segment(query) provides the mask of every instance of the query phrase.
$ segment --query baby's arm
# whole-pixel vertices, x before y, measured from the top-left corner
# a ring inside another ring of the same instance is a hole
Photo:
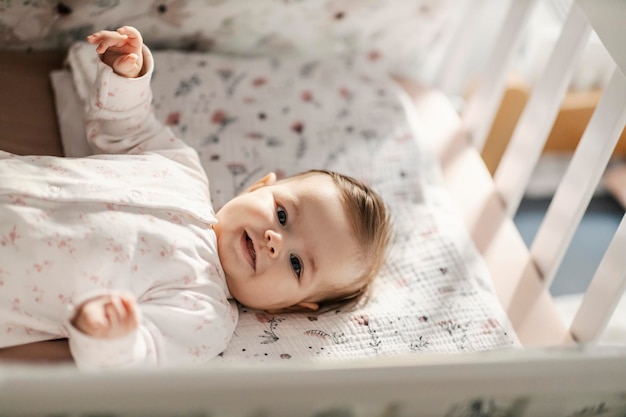
[[[87,37],[87,41],[93,45],[97,45],[96,52],[101,55],[102,61],[111,67],[119,75],[128,78],[136,78],[141,72],[143,68],[143,55],[142,50],[143,42],[142,37],[139,31],[133,27],[125,26],[113,31],[109,31],[105,30],[97,32]]]
[[[84,303],[77,302],[78,307],[69,327],[69,347],[76,364],[80,370],[94,370],[122,368],[150,365],[167,366],[203,363],[213,358],[223,351],[235,327],[237,311],[236,306],[228,302],[221,289],[210,284],[206,288],[195,291],[188,288],[165,288],[151,291],[141,302],[136,302],[132,296],[112,295],[107,294],[87,299]],[[116,302],[114,297],[129,297],[125,306],[120,298]]]
[[[90,298],[78,305],[68,327],[69,335],[69,347],[76,364],[82,369],[95,369],[130,366],[137,364],[137,353],[146,350],[139,329],[141,318],[139,308],[133,295],[118,293],[107,293]],[[144,356],[140,353],[140,358]]]
[[[115,31],[102,31],[94,33],[87,38],[88,42],[95,46],[101,58],[98,64],[96,81],[87,102],[86,125],[87,139],[95,153],[122,154],[134,154],[153,151],[180,162],[194,164],[194,168],[199,168],[196,153],[175,136],[171,130],[156,118],[151,104],[152,98],[150,83],[154,65],[151,52],[143,43],[141,35],[134,27],[125,26]]]

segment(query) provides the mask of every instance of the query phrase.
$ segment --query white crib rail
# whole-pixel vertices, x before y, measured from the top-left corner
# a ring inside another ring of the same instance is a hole
[[[486,63],[483,74],[478,80],[478,84],[463,114],[463,122],[471,142],[477,150],[482,150],[505,90],[506,73],[513,56],[521,39],[525,25],[535,4],[536,0],[519,0],[514,1],[504,21],[495,45]]]
[[[623,218],[618,229],[603,258],[576,314],[570,328],[571,333],[576,340],[582,343],[595,343],[609,321],[626,288],[626,219]]]
[[[536,164],[558,114],[561,102],[565,94],[577,63],[583,51],[584,45],[590,32],[590,27],[581,10],[575,6],[571,10],[543,74],[539,79],[517,124],[510,141],[494,175],[494,180],[509,214],[513,216],[517,210]]]
[[[549,286],[562,260],[576,229],[579,224],[605,169],[626,121],[626,80],[620,72],[616,70],[605,92],[593,115],[551,203],[541,226],[538,231],[531,248],[531,253],[544,277],[546,286]]]
[[[559,39],[542,75],[538,80],[494,176],[496,191],[510,216],[514,215],[558,113],[561,102],[591,29],[595,31],[617,64],[617,68],[598,105],[573,156],[567,171],[558,188],[530,249],[531,258],[542,277],[544,287],[549,287],[607,165],[626,122],[626,51],[623,46],[626,36],[626,2],[611,0],[578,0],[573,3]],[[481,73],[480,86],[470,100],[463,116],[464,123],[470,142],[481,151],[501,100],[504,82],[512,56],[524,30],[524,25],[535,2],[531,0],[514,0],[508,15],[497,45],[486,64],[487,69]],[[626,227],[623,220],[596,273],[570,329],[573,337],[580,342],[591,342],[597,338],[610,318],[626,286]]]
[[[599,266],[587,291],[571,326],[572,335],[578,340],[584,342],[592,342],[596,340],[608,322],[626,287],[626,214],[620,224]],[[623,44],[626,39],[626,4],[622,2],[603,0],[604,1],[579,0],[578,3],[617,65],[614,75],[605,93],[607,105],[607,118],[609,123],[613,121],[615,126],[604,126],[608,141],[617,141],[611,135],[619,135],[624,128],[626,121],[626,52]],[[598,106],[597,113],[604,111]],[[609,94],[613,94],[615,98],[608,98]]]
[[[509,351],[455,355],[417,355],[362,361],[320,364],[293,362],[279,366],[215,366],[193,369],[173,369],[155,372],[141,371],[111,372],[104,374],[80,374],[72,369],[39,368],[33,369],[7,369],[0,380],[0,417],[54,416],[195,417],[221,416],[260,417],[422,417],[517,416],[521,417],[622,416],[626,408],[626,362],[615,355],[615,351]]]

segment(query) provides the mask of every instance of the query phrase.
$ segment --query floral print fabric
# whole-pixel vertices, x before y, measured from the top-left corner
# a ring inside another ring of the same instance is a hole
[[[282,2],[271,0],[169,0],[140,1],[122,0],[78,1],[0,1],[0,49],[54,48],[66,50],[73,42],[83,40],[92,32],[105,28],[114,29],[123,25],[132,25],[138,28],[153,50],[160,48],[171,48],[208,51],[241,55],[305,55],[318,57],[335,55],[370,56],[385,62],[388,68],[395,70],[410,68],[417,72],[429,52],[443,41],[442,33],[447,23],[463,9],[457,0],[314,0]]]
[[[388,259],[376,282],[371,302],[355,311],[333,311],[323,314],[289,314],[273,315],[239,306],[240,320],[228,348],[220,357],[225,361],[261,361],[294,359],[331,360],[419,352],[458,352],[517,347],[518,341],[493,291],[487,271],[442,185],[437,162],[419,128],[408,123],[403,93],[382,67],[371,61],[359,62],[349,58],[326,60],[290,58],[234,58],[209,53],[155,52],[154,103],[158,118],[166,121],[179,136],[197,150],[211,182],[211,191],[215,210],[266,172],[276,171],[281,177],[311,168],[334,169],[365,181],[381,193],[393,215],[394,237]],[[79,96],[92,81],[95,56],[91,47],[77,43],[68,56]]]
[[[100,154],[85,158],[65,158],[50,156],[19,156],[0,151],[0,335],[0,348],[45,340],[67,337],[75,364],[82,370],[148,365],[175,366],[203,363],[215,357],[227,346],[237,321],[237,308],[230,297],[217,251],[217,241],[211,226],[217,222],[210,200],[208,180],[194,150],[172,135],[172,131],[154,118],[151,109],[150,79],[153,61],[148,50],[144,48],[145,76],[132,79],[120,77],[108,65],[98,63],[98,78],[89,97],[89,142]],[[70,323],[75,308],[91,298],[112,292],[125,292],[137,300],[138,326],[123,337],[103,339],[85,334]]]

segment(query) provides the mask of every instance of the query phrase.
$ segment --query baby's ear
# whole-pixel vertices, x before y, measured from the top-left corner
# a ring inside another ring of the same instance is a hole
[[[277,180],[276,174],[274,172],[270,172],[262,178],[258,180],[250,186],[247,190],[247,192],[251,192],[263,187],[266,186],[274,184]]]

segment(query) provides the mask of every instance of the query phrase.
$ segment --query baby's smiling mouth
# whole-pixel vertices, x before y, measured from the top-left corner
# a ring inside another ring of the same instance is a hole
[[[249,236],[247,232],[245,232],[245,240],[246,248],[251,259],[252,263],[252,267],[256,270],[256,253],[253,242]]]

